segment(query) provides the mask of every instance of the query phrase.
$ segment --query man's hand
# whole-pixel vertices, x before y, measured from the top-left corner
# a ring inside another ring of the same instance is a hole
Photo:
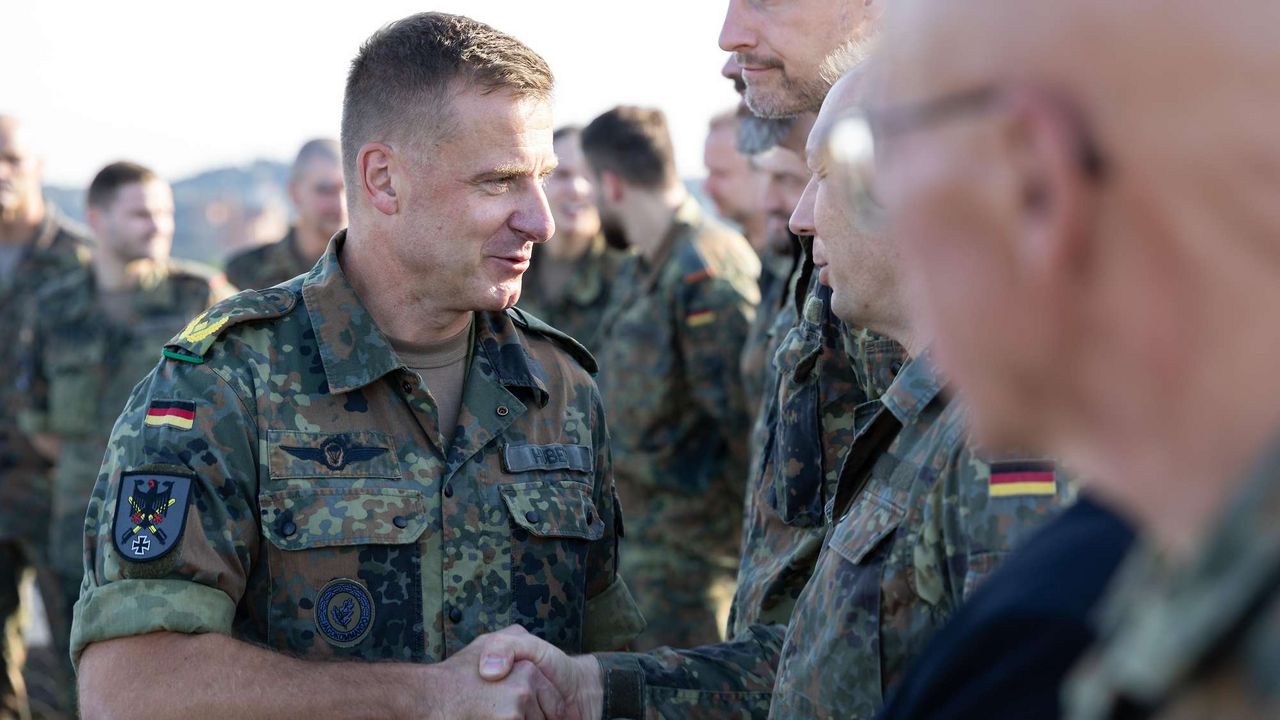
[[[468,649],[479,646],[479,675],[489,682],[506,682],[509,675],[514,675],[524,663],[533,663],[543,676],[553,684],[558,694],[564,701],[564,717],[568,720],[595,720],[601,717],[603,710],[603,692],[599,662],[591,655],[570,657],[552,645],[535,637],[518,625],[513,625],[501,631],[478,638]]]
[[[482,673],[484,679],[477,675],[477,668],[485,667],[492,652],[491,647],[506,648],[506,638],[527,637],[527,641],[542,643],[517,625],[499,632],[480,636],[460,652],[443,662],[431,666],[431,681],[425,686],[422,707],[432,709],[427,715],[432,718],[462,719],[477,718],[500,718],[504,720],[577,720],[579,716],[560,690],[532,660],[523,658],[508,662],[503,666],[501,677]],[[547,645],[552,651],[559,652],[553,646]]]

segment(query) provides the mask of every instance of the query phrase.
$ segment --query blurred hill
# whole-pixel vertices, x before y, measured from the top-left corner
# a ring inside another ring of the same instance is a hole
[[[242,248],[279,239],[287,229],[291,213],[286,190],[289,168],[285,163],[260,160],[246,166],[216,168],[173,182],[176,227],[173,254],[178,257],[205,262],[220,268],[226,257]],[[79,221],[84,222],[85,188],[50,186],[45,188],[46,197],[64,213]]]

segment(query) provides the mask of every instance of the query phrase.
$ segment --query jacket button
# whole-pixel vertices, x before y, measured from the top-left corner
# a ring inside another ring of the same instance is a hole
[[[461,622],[462,618],[462,613],[460,609],[456,607],[451,607],[448,614],[451,622],[456,624]]]
[[[526,511],[525,516],[526,520],[531,523],[536,524],[541,522],[540,514],[537,511],[531,510],[527,512]]]
[[[400,529],[404,529],[408,526],[408,521],[406,517],[402,516],[395,516],[392,521],[395,526]]]
[[[281,525],[280,530],[281,534],[286,537],[289,537],[293,535],[297,532],[297,527],[295,523],[291,522],[286,522]]]
[[[585,515],[586,523],[590,525],[594,524],[595,518],[594,512],[591,508],[587,508]]]
[[[446,484],[443,489],[443,493],[446,498],[451,498],[454,493],[451,484]]]
[[[891,364],[890,369],[891,373],[896,376],[901,370],[904,364],[900,361],[895,361]]]
[[[407,380],[403,381],[401,386],[404,393],[407,394],[413,394],[414,387],[412,383]]]
[[[501,405],[496,408],[496,414],[501,417],[504,417],[508,415],[510,411],[506,406]]]

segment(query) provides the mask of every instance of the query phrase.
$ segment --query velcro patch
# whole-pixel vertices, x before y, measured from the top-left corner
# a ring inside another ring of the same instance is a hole
[[[194,476],[168,473],[140,471],[122,473],[112,528],[113,545],[123,558],[132,562],[148,562],[164,557],[179,543],[185,528]]]
[[[591,473],[594,468],[594,454],[591,447],[582,445],[547,444],[549,445],[504,445],[502,458],[504,470],[510,474],[532,470],[570,470]]]
[[[375,610],[373,599],[367,588],[361,582],[347,578],[336,578],[322,587],[315,603],[314,618],[317,629],[327,642],[338,647],[354,647],[368,636],[374,620]]]
[[[1051,496],[1056,494],[1056,468],[1052,462],[1038,461],[1007,461],[990,464],[989,493],[991,497]]]
[[[689,313],[686,317],[686,322],[689,327],[700,327],[713,323],[716,316],[715,311],[709,310],[702,310]]]
[[[183,430],[192,429],[196,413],[196,407],[194,401],[166,400],[159,399],[151,401],[144,421],[147,426],[160,427],[172,427]]]

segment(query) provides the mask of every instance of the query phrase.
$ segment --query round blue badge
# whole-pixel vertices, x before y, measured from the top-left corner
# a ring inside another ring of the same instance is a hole
[[[360,643],[368,636],[374,617],[374,606],[372,596],[363,584],[349,578],[336,578],[322,587],[315,605],[314,617],[316,626],[321,635],[331,644],[340,647],[351,647]]]

